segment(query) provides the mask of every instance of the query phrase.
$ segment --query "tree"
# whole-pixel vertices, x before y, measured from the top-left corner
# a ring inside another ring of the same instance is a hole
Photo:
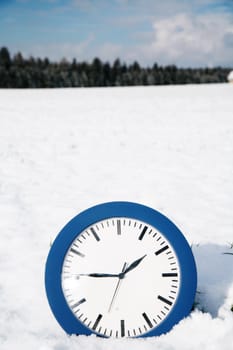
[[[24,59],[21,53],[19,51],[13,58],[13,62],[14,66],[23,67],[24,65]]]
[[[217,67],[211,68],[207,67],[203,68],[178,68],[174,65],[160,66],[156,63],[151,67],[144,68],[139,65],[137,61],[128,66],[124,62],[123,65],[118,57],[112,64],[104,63],[97,57],[93,59],[92,63],[85,62],[77,62],[75,58],[71,63],[65,59],[58,62],[52,62],[47,58],[43,58],[45,59],[30,57],[26,60],[19,51],[12,59],[9,51],[7,47],[2,47],[0,50],[0,88],[33,88],[56,87],[69,87],[78,86],[82,87],[95,86],[121,86],[144,85],[184,84],[190,84],[226,82],[227,76],[232,69],[232,67],[225,68],[221,67]]]
[[[0,50],[0,66],[2,66],[7,69],[9,69],[11,65],[11,61],[10,54],[7,48],[6,47],[2,47]]]
[[[103,71],[103,66],[101,61],[99,58],[95,58],[92,63],[91,68],[91,76],[92,86],[103,86],[104,82]]]

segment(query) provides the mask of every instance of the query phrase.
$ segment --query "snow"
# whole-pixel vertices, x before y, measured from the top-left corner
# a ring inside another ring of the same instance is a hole
[[[227,78],[229,82],[232,82],[233,80],[233,71],[232,71],[228,74]]]
[[[222,349],[230,350],[233,345],[233,313],[230,309],[233,303],[233,256],[225,253],[233,253],[230,245],[233,241],[233,156],[233,125],[232,112],[233,106],[232,87],[229,83],[216,85],[118,88],[96,89],[22,90],[0,90],[0,211],[1,215],[0,226],[0,346],[1,350],[23,349],[56,350],[70,350],[80,348],[87,350],[122,350],[129,346],[137,350],[157,349],[162,350]],[[171,219],[182,230],[192,247],[197,264],[198,278],[197,308],[167,334],[156,338],[140,339],[103,339],[93,336],[68,337],[59,326],[52,315],[46,299],[44,285],[44,269],[51,242],[63,226],[80,211],[99,203],[117,200],[124,200],[142,203],[160,211]]]

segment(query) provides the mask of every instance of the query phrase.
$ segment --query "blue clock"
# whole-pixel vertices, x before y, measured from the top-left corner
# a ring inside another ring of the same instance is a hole
[[[63,329],[69,334],[83,334],[88,335],[95,334],[105,337],[143,337],[160,335],[169,331],[172,327],[189,314],[193,304],[196,292],[197,276],[195,261],[190,247],[180,230],[167,218],[157,211],[143,205],[129,202],[111,202],[98,205],[88,209],[75,217],[61,230],[52,246],[47,259],[45,277],[45,283],[48,301],[55,317]]]

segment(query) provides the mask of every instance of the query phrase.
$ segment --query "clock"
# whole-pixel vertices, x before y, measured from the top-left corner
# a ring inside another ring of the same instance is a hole
[[[98,205],[88,209],[74,217],[59,233],[50,250],[46,263],[45,284],[48,301],[55,318],[63,329],[69,334],[99,335],[105,337],[138,337],[155,336],[169,331],[176,324],[190,313],[195,297],[197,281],[197,275],[195,261],[190,247],[180,230],[166,217],[157,211],[144,205],[128,202],[111,202]]]

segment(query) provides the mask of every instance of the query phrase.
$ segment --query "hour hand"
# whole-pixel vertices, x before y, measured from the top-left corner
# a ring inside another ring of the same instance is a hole
[[[122,276],[122,277],[120,276],[120,278],[123,278],[128,272],[136,268],[146,256],[146,254],[140,258],[136,260],[125,269],[126,270],[119,275],[123,275]]]

